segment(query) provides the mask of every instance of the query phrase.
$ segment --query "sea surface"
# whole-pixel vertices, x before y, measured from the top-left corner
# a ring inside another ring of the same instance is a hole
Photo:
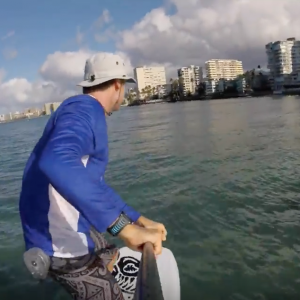
[[[235,99],[147,105],[122,109],[108,118],[110,141],[110,161],[106,179],[121,195],[125,200],[147,216],[164,223],[168,231],[168,240],[164,245],[173,251],[178,263],[181,278],[182,300],[202,299],[207,300],[267,300],[300,299],[300,207],[299,203],[300,181],[300,98],[295,97],[277,98],[258,98]],[[34,145],[39,138],[47,121],[47,117],[0,125],[0,300],[36,299],[59,300],[70,299],[56,283],[49,281],[40,284],[31,279],[22,263],[23,241],[18,212],[18,201],[23,167]]]

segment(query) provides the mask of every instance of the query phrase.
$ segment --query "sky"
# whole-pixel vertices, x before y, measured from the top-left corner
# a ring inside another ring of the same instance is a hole
[[[300,1],[296,0],[153,0],[100,0],[83,1],[79,0],[50,1],[28,0],[0,0],[0,114],[32,107],[41,107],[43,103],[61,101],[78,91],[75,86],[82,79],[85,61],[92,53],[99,52],[117,53],[124,58],[129,72],[137,65],[165,65],[168,79],[176,75],[176,68],[192,64],[203,66],[206,60],[213,58],[242,60],[245,70],[268,65],[264,47],[268,42],[282,40],[291,37],[300,38],[300,20],[299,16]]]

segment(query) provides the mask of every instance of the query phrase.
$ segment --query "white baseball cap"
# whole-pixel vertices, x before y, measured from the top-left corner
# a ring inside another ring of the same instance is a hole
[[[127,82],[136,83],[135,79],[129,76],[128,76],[125,65],[124,60],[118,55],[107,53],[98,53],[93,55],[89,58],[86,61],[84,75],[84,80],[78,84],[78,86],[85,87],[90,87],[95,86],[113,79],[122,79]]]

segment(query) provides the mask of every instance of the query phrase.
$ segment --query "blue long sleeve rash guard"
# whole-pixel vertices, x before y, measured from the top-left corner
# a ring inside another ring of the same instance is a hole
[[[91,250],[95,246],[89,236],[89,231],[91,224],[98,232],[104,232],[117,218],[124,211],[134,222],[141,216],[134,209],[124,203],[120,196],[110,187],[105,183],[104,175],[108,160],[108,140],[105,113],[101,105],[93,98],[87,95],[78,95],[65,100],[51,117],[48,122],[41,138],[37,144],[27,163],[24,173],[20,203],[20,212],[24,233],[26,248],[39,247],[49,254],[62,257],[82,255]],[[76,249],[73,244],[77,244]]]

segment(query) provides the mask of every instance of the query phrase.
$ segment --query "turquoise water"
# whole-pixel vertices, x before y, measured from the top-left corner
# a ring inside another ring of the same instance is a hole
[[[183,300],[196,299],[212,300],[239,299],[297,299],[300,294],[300,236],[299,185],[300,145],[300,98],[262,98],[236,99],[168,104],[159,104],[126,108],[108,118],[110,137],[110,163],[106,179],[128,202],[149,217],[165,223],[168,230],[168,242],[164,245],[173,251],[177,259],[181,275]],[[69,299],[58,285],[50,281],[39,285],[31,279],[22,265],[23,242],[18,213],[18,198],[23,167],[48,118],[40,118],[8,124],[0,124],[0,269],[0,300],[27,299]]]

